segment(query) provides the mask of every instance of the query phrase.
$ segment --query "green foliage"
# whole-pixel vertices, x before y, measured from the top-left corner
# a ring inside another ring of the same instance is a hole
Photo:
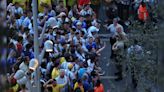
[[[128,28],[131,30],[128,34],[129,41],[127,44],[128,46],[133,45],[133,41],[136,39],[138,40],[140,47],[141,45],[144,49],[144,55],[142,58],[138,59],[138,57],[133,53],[126,59],[128,69],[127,73],[131,71],[131,68],[134,68],[134,75],[136,79],[137,81],[138,79],[138,87],[137,87],[140,92],[151,92],[152,88],[156,88],[155,87],[153,87],[157,85],[158,61],[158,50],[159,32],[158,28],[154,22],[150,21],[148,21],[143,24],[142,24],[138,21],[130,19],[132,20],[132,25]],[[157,18],[157,12],[155,11],[153,11],[153,17]],[[127,85],[130,86],[131,84]],[[127,89],[126,92],[128,92]]]

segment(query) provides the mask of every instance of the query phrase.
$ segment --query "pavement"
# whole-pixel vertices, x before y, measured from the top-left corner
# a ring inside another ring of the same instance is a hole
[[[103,71],[105,71],[105,75],[103,76],[101,76],[101,80],[104,86],[105,92],[143,92],[140,89],[133,89],[132,85],[131,84],[131,77],[130,73],[126,73],[128,74],[123,77],[123,80],[119,81],[115,81],[116,76],[114,76],[114,74],[116,71],[115,65],[111,59],[110,60],[111,48],[110,50],[111,46],[109,40],[110,35],[108,31],[106,31],[102,26],[99,33],[99,35],[102,41],[104,41],[106,43],[106,47],[101,53],[99,64]],[[100,7],[99,14],[99,20],[103,21],[102,22],[101,24],[104,25],[103,22],[106,19],[107,19],[105,12],[105,6],[104,8],[103,4],[102,2]],[[156,88],[152,88],[151,92],[164,92],[164,91],[158,90],[163,88],[164,87],[158,88],[158,87]],[[164,5],[164,4],[164,0],[161,0],[163,3],[163,4],[160,5]],[[139,90],[141,91],[136,91]],[[163,25],[162,26],[163,28]]]
[[[101,80],[104,86],[105,92],[126,92],[127,81],[131,81],[129,80],[126,79],[132,79],[130,78],[123,78],[123,80],[119,81],[115,81],[114,79],[118,77],[114,76],[114,73],[117,72],[115,66],[114,62],[110,59],[111,50],[110,39],[109,41],[110,34],[107,30],[102,27],[100,29],[99,35],[102,41],[106,43],[106,47],[101,53],[99,64],[103,71],[105,71],[105,75],[103,76],[101,76]],[[106,21],[107,17],[105,13],[105,7],[102,2],[100,7],[99,14],[99,21],[100,19],[102,21],[101,25],[105,25],[103,24],[104,22],[105,19]],[[132,89],[131,91],[132,92],[136,92]],[[129,87],[131,88],[133,87]]]

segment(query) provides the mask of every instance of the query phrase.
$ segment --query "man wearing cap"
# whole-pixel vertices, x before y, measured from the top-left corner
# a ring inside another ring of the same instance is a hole
[[[82,28],[82,21],[81,23],[80,21],[76,23],[76,32],[80,32],[83,31],[86,35],[87,33],[87,32],[85,28]]]
[[[97,23],[96,22],[94,26],[90,26],[87,31],[88,32],[88,36],[91,37],[95,37],[97,32],[99,31],[100,25]]]
[[[71,71],[73,67],[73,64],[71,63],[68,64],[68,69],[65,69],[66,75],[69,79],[71,83],[72,81],[73,83],[74,78],[75,80],[76,78],[75,74]]]

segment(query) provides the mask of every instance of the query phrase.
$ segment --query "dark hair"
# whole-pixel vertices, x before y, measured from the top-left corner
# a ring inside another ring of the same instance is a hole
[[[146,5],[147,4],[143,1],[142,0],[141,4],[144,8]]]
[[[134,40],[134,44],[138,44],[138,42],[135,38]]]
[[[21,36],[19,36],[17,40],[19,42],[23,41],[23,37]]]
[[[98,79],[96,83],[96,86],[99,87],[101,83],[102,82]]]
[[[76,88],[74,92],[82,92],[80,88],[78,88],[80,87]]]
[[[76,82],[81,83],[82,83],[82,80],[80,79]]]
[[[22,89],[26,89],[26,85],[24,84],[22,84],[21,87]]]
[[[56,79],[53,79],[53,81],[56,81]]]

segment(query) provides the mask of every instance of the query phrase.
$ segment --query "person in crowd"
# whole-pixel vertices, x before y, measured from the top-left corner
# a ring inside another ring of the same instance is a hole
[[[51,4],[51,0],[38,0],[38,10],[39,12],[43,12],[44,10],[44,6],[47,5],[50,7],[52,7]]]
[[[25,85],[21,85],[21,90],[18,92],[29,92],[29,90],[27,90]]]
[[[114,74],[118,76],[116,80],[115,78],[116,82],[118,80],[122,80],[122,74],[123,70],[122,67],[123,69],[122,64],[123,61],[120,60],[120,58],[123,58],[124,46],[124,42],[118,34],[116,37],[116,42],[113,44],[112,49],[114,51],[114,55],[116,64],[116,69],[117,67],[118,72]]]
[[[97,80],[96,85],[94,89],[94,92],[104,92],[104,87],[100,80]]]
[[[77,20],[80,14],[78,10],[77,4],[76,4],[72,6],[73,8],[69,11],[68,16],[72,21],[76,20],[76,18]]]
[[[68,9],[64,6],[63,0],[60,0],[58,5],[56,7],[56,13],[59,14],[61,12],[65,12],[67,14],[68,13]]]
[[[47,81],[43,86],[47,88],[50,87],[52,88],[52,92],[62,92],[60,90],[68,83],[61,84],[57,84],[57,83],[56,79],[51,79]],[[49,84],[50,83],[52,84]]]
[[[82,16],[86,16],[87,14],[92,15],[93,13],[93,11],[91,7],[90,8],[90,4],[88,4],[84,5],[84,7],[80,12],[81,17]]]
[[[148,20],[149,16],[148,10],[146,6],[145,2],[141,2],[141,3],[138,9],[138,17],[139,21],[144,22],[147,20]]]
[[[77,92],[79,92],[76,90],[80,90],[80,92],[84,92],[84,88],[81,80],[80,79],[75,83],[74,87],[74,91]]]
[[[142,46],[138,44],[140,43],[136,40],[138,39],[135,39],[133,45],[130,46],[127,50],[127,57],[130,58],[133,56],[134,57],[136,57],[136,60],[139,61],[142,59],[143,59],[144,55],[144,51]],[[133,87],[136,88],[138,84],[138,82],[135,76],[136,76],[135,73],[134,67],[131,67],[131,72],[132,76],[131,74],[132,79]]]
[[[123,26],[118,23],[118,19],[116,18],[113,19],[113,24],[111,24],[107,27],[106,25],[107,30],[109,30],[111,35],[110,39],[111,49],[111,57],[110,57],[112,60],[113,56],[113,50],[112,49],[113,45],[116,41],[116,36],[118,33],[117,32],[117,28],[120,27],[120,31],[123,32],[124,32]]]
[[[53,79],[58,77],[59,73],[59,65],[60,67],[59,61],[56,61],[54,65],[54,67],[51,74],[51,78]]]
[[[105,47],[101,42],[97,35],[100,28],[100,24],[98,22],[97,15],[90,6],[89,2],[84,2],[79,0],[81,4],[81,10],[78,6],[79,2],[71,5],[71,0],[56,0],[58,4],[54,6],[50,0],[39,0],[38,3],[38,17],[37,15],[39,46],[39,54],[44,49],[44,45],[46,40],[51,40],[53,43],[53,52],[45,52],[43,58],[40,62],[40,66],[38,67],[40,72],[38,75],[40,76],[41,87],[42,91],[47,91],[49,90],[53,92],[67,92],[71,90],[75,92],[82,91],[82,92],[94,90],[94,84],[92,87],[92,79],[99,75],[104,75],[100,73],[102,73],[102,69],[98,66],[100,53]],[[7,26],[9,26],[9,41],[8,45],[9,49],[7,52],[8,57],[7,60],[10,67],[9,75],[14,75],[18,72],[23,73],[20,75],[24,77],[20,79],[12,79],[13,83],[12,87],[15,87],[16,91],[20,91],[17,85],[22,84],[26,84],[27,91],[31,90],[29,86],[25,81],[28,75],[30,82],[31,80],[33,85],[35,79],[33,78],[37,76],[29,69],[31,59],[34,59],[34,43],[33,39],[35,30],[33,28],[33,20],[32,13],[31,9],[24,10],[24,9],[21,5],[14,2],[13,4],[8,5],[7,10]],[[23,76],[24,72],[26,76]],[[91,56],[89,55],[95,53]],[[22,87],[22,92],[24,89]]]
[[[12,0],[12,2],[13,4],[17,2],[23,9],[24,10],[28,9],[29,5],[30,7],[29,3],[30,5],[29,1],[31,0]]]
[[[68,86],[67,86],[69,82],[68,77],[69,76],[66,76],[64,69],[61,69],[60,72],[59,76],[56,78],[55,77],[57,84],[59,84],[66,85],[61,89],[59,90],[62,92],[67,91],[68,90]]]
[[[139,6],[142,1],[143,0],[133,0],[131,4],[132,4],[132,9],[134,16],[135,19],[137,19],[137,14]]]

